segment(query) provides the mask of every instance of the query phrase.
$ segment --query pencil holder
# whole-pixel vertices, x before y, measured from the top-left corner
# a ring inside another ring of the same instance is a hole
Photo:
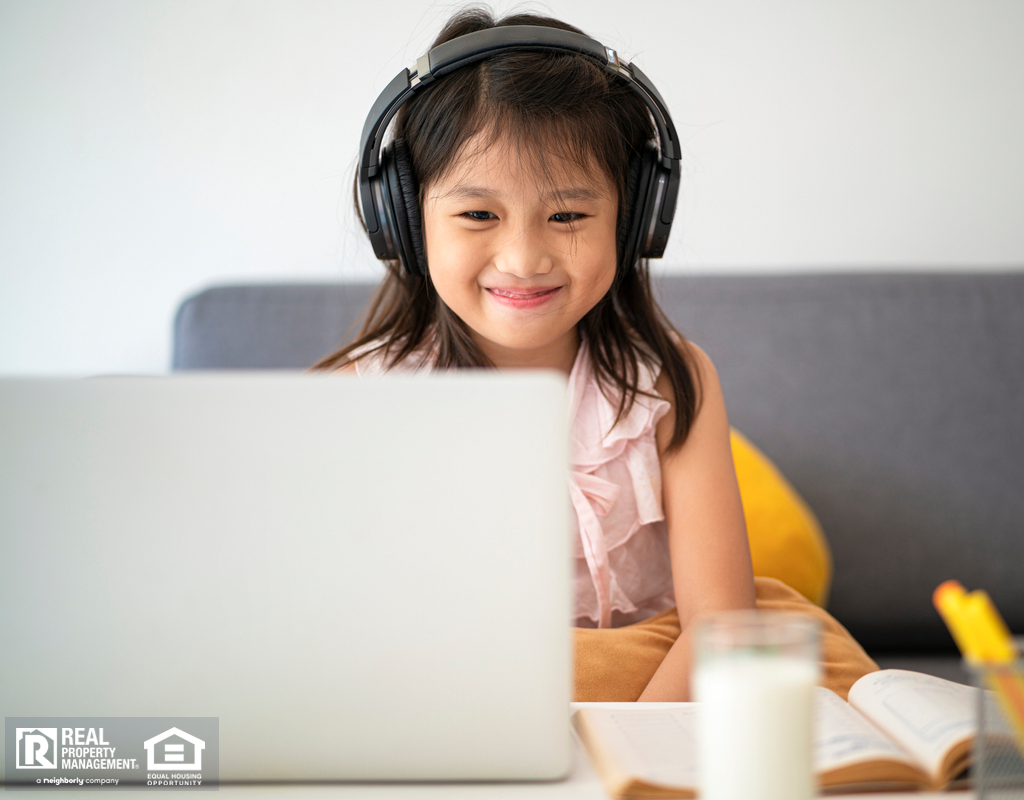
[[[986,691],[978,692],[978,733],[975,744],[971,775],[978,800],[1024,800],[1024,659],[1020,658],[1006,665],[967,665],[976,685]],[[1020,647],[1024,640],[1018,640],[1018,653]]]

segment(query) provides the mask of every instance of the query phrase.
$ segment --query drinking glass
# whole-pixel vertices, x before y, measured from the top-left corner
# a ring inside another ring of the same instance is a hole
[[[820,626],[816,620],[795,614],[761,611],[729,611],[711,615],[699,622],[695,631],[694,692],[698,707],[698,750],[701,800],[810,800],[817,793],[812,761],[815,688],[820,678]]]

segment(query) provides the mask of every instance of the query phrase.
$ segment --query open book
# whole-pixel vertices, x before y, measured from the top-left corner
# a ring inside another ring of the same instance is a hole
[[[977,726],[978,689],[920,673],[901,670],[884,670],[866,675],[853,684],[847,704],[827,688],[817,688],[814,765],[822,791],[938,789],[947,787],[966,770]],[[585,704],[573,716],[574,725],[609,793],[614,797],[659,798],[686,798],[697,797],[696,704],[674,704],[670,707],[648,708],[641,704]]]

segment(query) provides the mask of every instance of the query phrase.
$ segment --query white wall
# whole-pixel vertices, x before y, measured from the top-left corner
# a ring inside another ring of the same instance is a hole
[[[382,86],[420,54],[456,4],[405,0],[383,4],[333,0],[1,0],[0,5],[0,374],[162,371],[168,364],[172,313],[182,296],[214,281],[370,278],[378,273],[349,208],[351,170],[363,117]],[[685,188],[665,268],[692,271],[829,269],[1020,268],[1024,263],[1024,4],[1016,0],[772,0],[633,0],[552,0],[525,6],[564,17],[640,64],[668,101],[685,145]]]

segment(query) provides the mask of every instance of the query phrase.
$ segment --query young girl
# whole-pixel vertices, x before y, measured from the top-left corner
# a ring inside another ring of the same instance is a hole
[[[388,223],[400,244],[355,341],[315,366],[361,373],[461,367],[553,368],[568,375],[572,422],[570,493],[578,524],[575,587],[577,626],[605,628],[632,624],[676,606],[682,632],[645,688],[640,700],[681,701],[689,698],[690,630],[701,613],[754,606],[755,592],[743,513],[730,450],[729,426],[718,378],[709,358],[675,331],[653,299],[646,263],[630,242],[643,182],[643,158],[657,153],[658,133],[648,104],[627,80],[580,54],[518,47],[496,51],[442,75],[402,100],[392,125],[393,141],[386,155],[394,197],[381,213],[369,206],[374,189],[365,180],[357,193],[371,235]],[[476,31],[525,25],[581,32],[557,20],[522,14],[499,20],[474,9],[455,16],[438,36],[434,48]],[[419,80],[425,80],[428,64],[421,59]]]

